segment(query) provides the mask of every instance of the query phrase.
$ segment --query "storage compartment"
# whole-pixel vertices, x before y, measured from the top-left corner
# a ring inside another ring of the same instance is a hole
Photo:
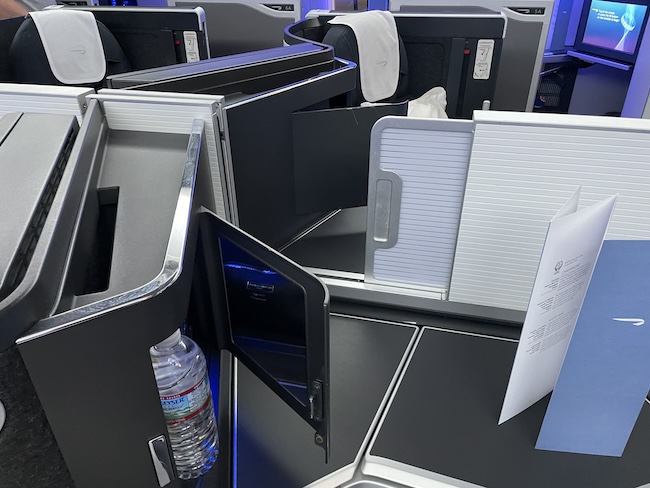
[[[328,294],[321,282],[273,250],[230,225],[202,205],[211,206],[213,201],[203,112],[214,118],[220,100],[199,98],[178,116],[178,104],[167,98],[150,98],[147,105],[115,96],[108,101],[91,100],[69,163],[85,177],[60,200],[77,195],[77,210],[68,218],[77,225],[58,243],[63,250],[58,263],[63,272],[47,277],[53,290],[62,289],[52,315],[43,312],[41,320],[18,339],[18,348],[76,487],[155,486],[181,486],[174,469],[169,442],[157,442],[168,435],[148,350],[184,324],[185,332],[193,335],[206,354],[212,383],[222,382],[224,410],[219,414],[223,453],[210,477],[230,487],[229,361],[220,357],[227,348],[254,372],[313,429],[308,439],[319,447],[322,463],[329,452]],[[128,401],[117,409],[115,396]],[[149,117],[155,122],[152,126],[142,122]],[[176,116],[166,119],[165,109]],[[99,442],[101,449],[88,449]]]

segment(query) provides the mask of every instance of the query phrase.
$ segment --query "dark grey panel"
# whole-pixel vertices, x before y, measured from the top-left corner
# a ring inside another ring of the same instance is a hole
[[[205,10],[211,57],[215,57],[281,46],[283,45],[283,35],[285,27],[295,22],[301,12],[280,12],[268,8],[268,13],[245,4],[232,2],[176,2],[176,6],[194,7],[199,6]]]
[[[121,47],[133,70],[140,70],[179,63],[184,63],[188,61],[184,47],[184,32],[194,32],[197,37],[197,49],[200,59],[208,59],[208,53],[207,38],[202,20],[196,11],[187,9],[170,9],[130,7],[126,9],[107,6],[87,6],[76,6],[75,8],[92,12],[97,21],[101,22],[113,35]]]
[[[20,117],[10,116],[14,123],[10,134],[3,139],[0,149],[0,250],[0,351],[12,345],[19,335],[41,318],[50,312],[56,300],[68,248],[67,243],[76,218],[78,205],[88,173],[88,166],[75,161],[75,142],[78,126],[74,116],[27,114]]]
[[[342,208],[366,206],[368,197],[368,184],[369,140],[372,127],[379,118],[388,115],[407,115],[407,102],[366,107],[350,107],[337,109],[311,110],[293,114],[293,140],[296,211],[300,214],[325,211],[332,211]],[[324,141],[335,141],[335,143],[324,143]]]
[[[300,215],[296,213],[294,192],[292,134],[293,113],[319,104],[354,87],[355,66],[340,62],[333,71],[328,70],[307,80],[236,103],[225,106],[225,121],[227,132],[240,228],[274,248],[281,248],[323,217],[324,213],[316,213]]]
[[[520,21],[508,17],[506,37],[504,38],[498,70],[496,86],[492,109],[497,110],[525,111],[529,95],[531,83],[537,83],[536,77],[540,74],[535,72],[535,64],[544,22]]]
[[[0,82],[14,82],[15,80],[12,74],[12,70],[9,60],[9,47],[16,33],[23,21],[25,17],[15,17],[17,18],[3,19],[0,25],[0,45],[4,46],[4,48],[0,50]]]
[[[525,111],[529,98],[531,83],[537,83],[535,65],[540,43],[546,41],[541,36],[544,25],[543,21],[528,20],[523,21],[508,17],[506,31],[498,64],[498,71],[493,101],[491,109],[502,110]],[[422,5],[414,6],[404,5],[400,7],[400,12],[418,11],[427,12],[434,11],[442,7]],[[485,35],[472,32],[472,35],[482,39]]]
[[[75,301],[75,307],[132,290],[154,278],[161,271],[177,200],[169,197],[178,195],[185,156],[187,136],[179,134],[165,134],[141,132],[110,131],[105,149],[102,170],[97,189],[117,188],[119,193],[117,200],[117,214],[115,222],[115,238],[111,263],[109,286],[106,290],[78,297]],[[97,198],[92,191],[88,198]]]
[[[536,450],[534,446],[548,401],[548,396],[524,412],[500,426],[497,423],[517,344],[489,338],[425,329],[393,403],[372,449],[372,454],[487,487],[501,488],[596,487],[635,487],[650,482],[650,466],[647,462],[647,439],[650,432],[650,407],[645,405],[622,458],[595,456]]]
[[[3,213],[2,221],[4,225],[0,228],[0,287],[5,285],[6,273],[18,249],[20,243],[31,224],[31,220],[41,204],[41,198],[50,183],[50,176],[53,172],[71,133],[76,126],[76,122],[72,116],[57,115],[23,114],[12,127],[11,133],[0,146],[0,207]],[[15,119],[16,115],[9,115],[8,123]],[[38,144],[34,144],[36,133],[38,137]]]
[[[122,308],[91,321],[22,344],[19,348],[75,484],[79,488],[107,488],[126,487],[157,488],[158,484],[147,441],[166,433],[166,425],[162,412],[148,351],[149,347],[182,322],[183,301],[177,288],[154,299],[145,301],[139,306]],[[174,483],[167,486],[171,488],[179,485]]]
[[[67,161],[66,145],[72,145],[68,140],[77,121],[71,116],[9,114],[0,118],[0,286],[0,310],[0,397],[6,413],[6,420],[0,432],[0,485],[4,488],[20,488],[27,486],[37,488],[72,488],[72,481],[18,350],[13,344],[18,335],[52,307],[57,286],[57,273],[43,264],[49,237],[46,232],[34,266],[30,268],[29,242],[35,247],[44,225]],[[58,218],[56,206],[49,220],[50,228]],[[44,271],[45,279],[39,280],[39,271]],[[31,272],[29,277],[23,280],[22,273]],[[62,263],[54,262],[55,268],[59,269]],[[74,169],[69,167],[66,180]],[[39,137],[38,144],[34,144],[36,133]],[[82,168],[76,168],[79,173],[84,174]]]
[[[340,468],[353,463],[383,398],[414,333],[414,328],[332,315],[330,324],[331,398],[331,461],[326,465],[322,450],[314,445],[311,439],[309,425],[302,421],[250,372],[240,365],[238,377],[237,407],[236,472],[238,488],[258,488],[263,486],[289,488],[302,487]]]

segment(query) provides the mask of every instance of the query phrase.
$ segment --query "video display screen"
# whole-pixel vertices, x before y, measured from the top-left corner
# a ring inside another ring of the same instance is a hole
[[[646,14],[647,6],[638,4],[622,3],[604,0],[592,0],[585,27],[582,43],[601,48],[617,51],[622,53],[631,54],[635,53]]]

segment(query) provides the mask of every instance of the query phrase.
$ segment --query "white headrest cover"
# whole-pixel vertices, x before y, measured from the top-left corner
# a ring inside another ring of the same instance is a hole
[[[332,24],[341,24],[349,26],[354,32],[358,45],[361,88],[362,94],[367,101],[374,102],[391,97],[397,89],[399,78],[399,45],[397,29],[393,15],[386,11],[367,11],[348,15],[338,16],[328,22]]]
[[[33,19],[39,34],[53,74],[60,82],[70,85],[92,83],[97,83],[105,77],[106,71],[106,61],[104,55],[103,47],[94,15],[90,12],[62,9],[55,9],[33,12],[29,14]]]

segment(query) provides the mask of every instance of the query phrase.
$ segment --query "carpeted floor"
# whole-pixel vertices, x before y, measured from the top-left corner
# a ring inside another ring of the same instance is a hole
[[[74,486],[22,360],[15,346],[0,353],[0,399],[6,410],[6,422],[0,433],[0,488],[73,488]]]

